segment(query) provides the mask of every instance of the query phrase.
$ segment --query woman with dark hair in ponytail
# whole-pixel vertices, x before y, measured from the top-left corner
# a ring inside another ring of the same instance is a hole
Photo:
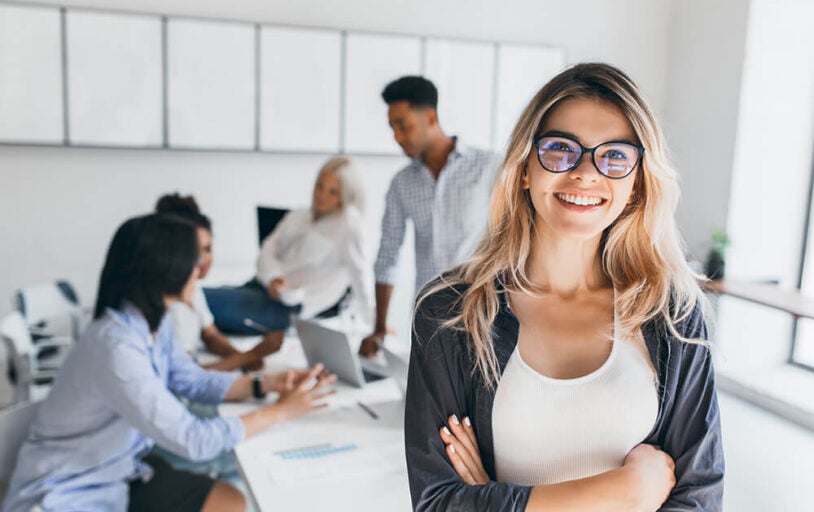
[[[248,351],[242,352],[235,348],[229,340],[217,327],[203,290],[199,283],[207,276],[213,261],[213,234],[211,220],[201,212],[194,196],[182,196],[177,193],[161,196],[156,204],[156,213],[178,216],[194,224],[196,228],[199,253],[198,271],[200,276],[189,301],[179,301],[170,306],[169,312],[173,322],[176,340],[194,357],[202,348],[222,358],[218,361],[202,365],[207,369],[227,371],[241,369],[251,371],[260,370],[263,366],[263,358],[279,349],[281,342],[277,334],[266,334],[258,344]]]
[[[335,380],[318,365],[309,371],[293,371],[259,377],[205,370],[196,365],[176,341],[166,311],[172,303],[189,299],[198,275],[198,247],[194,224],[170,216],[150,215],[127,220],[114,235],[101,276],[93,323],[75,346],[56,379],[48,397],[40,406],[18,458],[3,511],[27,511],[36,505],[45,511],[67,510],[100,511],[173,510],[244,511],[245,499],[236,488],[204,475],[177,470],[149,453],[155,444],[190,460],[208,460],[234,447],[238,442],[276,423],[297,417],[322,406],[326,385]],[[206,403],[237,400],[272,391],[280,393],[276,403],[240,417],[199,418],[188,411],[176,396]]]

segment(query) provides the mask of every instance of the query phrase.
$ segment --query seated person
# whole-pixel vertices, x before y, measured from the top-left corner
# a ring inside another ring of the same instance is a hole
[[[236,349],[217,327],[201,287],[196,283],[191,303],[177,302],[170,306],[169,311],[173,322],[176,340],[182,344],[185,350],[193,356],[204,346],[210,352],[222,357],[221,361],[203,365],[207,369],[228,371],[237,369],[258,370],[262,368],[263,357],[280,349],[280,340],[271,335],[265,336],[263,340],[250,351],[242,352]],[[212,242],[213,238],[211,222],[207,216],[201,213],[193,196],[183,197],[176,193],[162,196],[156,204],[156,213],[177,215],[191,222],[196,228],[200,258],[199,269],[199,279],[204,279],[208,273],[213,261]]]
[[[115,232],[101,276],[93,322],[72,350],[55,381],[49,396],[41,403],[17,459],[3,511],[22,512],[38,506],[45,511],[156,511],[162,510],[244,511],[245,499],[236,488],[206,476],[173,469],[159,459],[145,456],[155,444],[193,460],[209,459],[279,422],[298,417],[324,405],[325,386],[336,379],[318,365],[310,371],[292,371],[259,377],[205,370],[198,366],[174,340],[172,326],[166,314],[169,305],[180,300],[190,301],[198,275],[198,253],[195,227],[184,220],[163,215],[151,215],[129,219]],[[270,391],[280,392],[277,402],[240,417],[197,418],[174,395],[209,403],[246,398]]]
[[[255,333],[255,328],[244,324],[247,318],[255,325],[262,326],[281,340],[290,323],[290,315],[297,313],[303,318],[312,318],[336,306],[343,298],[350,286],[352,300],[361,320],[368,325],[372,324],[373,311],[371,267],[364,255],[362,216],[362,189],[347,157],[337,156],[325,163],[318,175],[313,191],[312,207],[290,211],[263,241],[258,261],[256,278],[239,287],[205,288],[206,298],[214,314],[216,323],[224,332]]]

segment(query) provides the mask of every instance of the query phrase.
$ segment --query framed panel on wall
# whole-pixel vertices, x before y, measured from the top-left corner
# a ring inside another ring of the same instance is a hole
[[[342,36],[340,31],[274,27],[263,27],[261,32],[260,59],[261,72],[260,111],[260,148],[266,150],[338,152],[340,148],[340,135]]]
[[[425,76],[434,82],[439,92],[439,120],[446,133],[459,136],[464,143],[485,149],[491,148],[494,78],[495,45],[490,43],[468,42],[439,39],[428,39],[426,49],[426,61]]]
[[[439,119],[445,131],[476,147],[502,150],[516,121],[532,94],[565,65],[565,51],[559,48],[305,27],[262,26],[250,23],[41,6],[0,4],[0,144],[64,145],[302,153],[346,153],[364,155],[401,155],[387,120],[387,108],[380,96],[385,85],[400,76],[424,74],[439,88]]]
[[[561,48],[508,44],[500,44],[498,51],[496,118],[494,148],[499,151],[504,150],[513,129],[523,110],[536,92],[565,67],[565,53]]]
[[[101,145],[147,147],[161,147],[163,143],[162,25],[160,17],[116,14],[82,11],[68,11],[66,21],[68,95],[69,101],[69,143],[79,145]]]
[[[416,37],[348,33],[346,43],[346,82],[344,102],[345,121],[344,126],[344,151],[351,153],[400,154],[401,150],[393,139],[392,132],[388,125],[386,104],[381,100],[381,92],[387,83],[404,75],[416,75],[421,73],[421,39]]]
[[[251,150],[255,148],[255,82],[255,25],[241,23],[204,21],[170,18],[167,23],[167,77],[168,141],[170,148]]]
[[[19,143],[60,144],[64,143],[64,117],[61,42],[61,16],[59,8],[7,5],[0,5],[0,142]]]

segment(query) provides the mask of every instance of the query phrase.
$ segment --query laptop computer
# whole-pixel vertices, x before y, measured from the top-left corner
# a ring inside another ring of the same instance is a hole
[[[390,376],[388,369],[382,365],[363,357],[359,357],[355,349],[356,344],[352,344],[347,335],[343,332],[328,328],[313,321],[296,319],[295,324],[308,365],[311,367],[318,363],[323,363],[326,369],[337,375],[338,379],[356,387],[362,387],[367,383],[386,378]]]
[[[406,394],[406,389],[408,374],[408,363],[402,357],[383,346],[381,350],[384,355],[387,365],[386,369],[388,373],[396,382],[403,396]]]

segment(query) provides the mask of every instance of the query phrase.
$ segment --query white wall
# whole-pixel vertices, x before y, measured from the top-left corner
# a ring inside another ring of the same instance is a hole
[[[734,242],[729,255],[731,275],[749,279],[778,279],[783,284],[794,288],[797,284],[806,214],[806,204],[814,150],[814,31],[810,30],[814,16],[814,2],[806,0],[752,0],[741,96],[736,151],[732,178],[729,229]],[[814,272],[809,269],[809,276],[803,287],[809,291],[814,284]],[[814,251],[810,251],[809,261],[814,263]]]
[[[94,300],[98,276],[110,238],[118,225],[129,216],[150,211],[161,194],[174,191],[195,195],[201,207],[213,220],[215,237],[213,279],[238,284],[250,278],[257,251],[255,208],[258,204],[286,207],[309,205],[311,188],[318,169],[325,158],[318,156],[286,156],[244,153],[212,153],[167,151],[0,147],[0,216],[3,220],[0,230],[0,258],[4,268],[0,275],[0,297],[10,297],[13,290],[26,284],[54,278],[68,278],[76,284],[82,301],[89,304]],[[378,226],[384,202],[384,192],[394,172],[407,161],[403,157],[375,158],[357,158],[357,166],[368,191],[368,252],[374,255],[378,242]],[[401,308],[409,308],[413,272],[408,269],[412,260],[407,253],[405,271],[401,277],[403,296],[399,301]],[[2,299],[2,309],[10,309],[9,299]]]
[[[323,158],[252,154],[109,150],[62,148],[0,147],[0,314],[8,310],[10,293],[21,285],[56,277],[72,278],[86,304],[93,300],[99,269],[112,232],[124,218],[150,209],[158,195],[173,190],[195,194],[215,224],[216,272],[229,268],[250,268],[257,251],[253,208],[257,203],[293,206],[306,204],[313,176]],[[660,111],[664,103],[669,0],[578,0],[570,2],[565,14],[561,2],[524,0],[496,1],[411,0],[281,1],[256,0],[239,2],[167,0],[118,1],[104,0],[74,0],[55,4],[271,22],[495,40],[520,41],[558,45],[566,48],[569,61],[604,60],[629,71]],[[366,181],[371,205],[368,218],[371,246],[375,249],[384,194],[391,175],[406,162],[403,158],[366,158],[358,161]],[[404,270],[393,308],[407,312],[412,298],[411,271]],[[403,336],[407,336],[406,315],[395,322]],[[382,119],[382,130],[387,130],[386,120]]]
[[[799,512],[810,508],[810,482],[814,469],[814,433],[725,393],[719,393],[721,415],[723,444],[726,468],[723,510],[729,512]]]
[[[806,204],[814,150],[814,33],[810,26],[814,16],[814,3],[807,0],[752,0],[746,49],[730,196],[728,229],[733,242],[728,254],[727,275],[740,279],[777,279],[784,287],[797,287],[806,217]],[[726,368],[744,375],[760,375],[759,370],[787,362],[790,350],[793,324],[791,315],[749,305],[734,299],[722,303],[719,313],[720,338],[724,351],[730,354]],[[799,324],[796,343],[805,350],[797,356],[808,357],[814,345],[814,330],[810,321]],[[810,231],[807,269],[802,288],[809,295],[814,285],[814,252],[810,248],[814,242],[814,231]]]
[[[22,0],[37,3],[231,19],[258,22],[306,25],[424,35],[451,36],[479,39],[553,44],[566,47],[570,61],[603,60],[620,66],[632,74],[657,105],[661,107],[664,97],[666,34],[671,0],[570,0],[566,3],[555,0],[320,0],[243,0],[238,2],[223,0],[76,0],[57,1]]]
[[[667,70],[666,99],[664,114],[666,135],[673,152],[673,161],[679,170],[682,182],[682,199],[677,216],[690,250],[699,261],[704,261],[712,228],[726,228],[739,105],[739,97],[749,5],[750,0],[677,0],[672,5],[669,51],[666,55]]]

